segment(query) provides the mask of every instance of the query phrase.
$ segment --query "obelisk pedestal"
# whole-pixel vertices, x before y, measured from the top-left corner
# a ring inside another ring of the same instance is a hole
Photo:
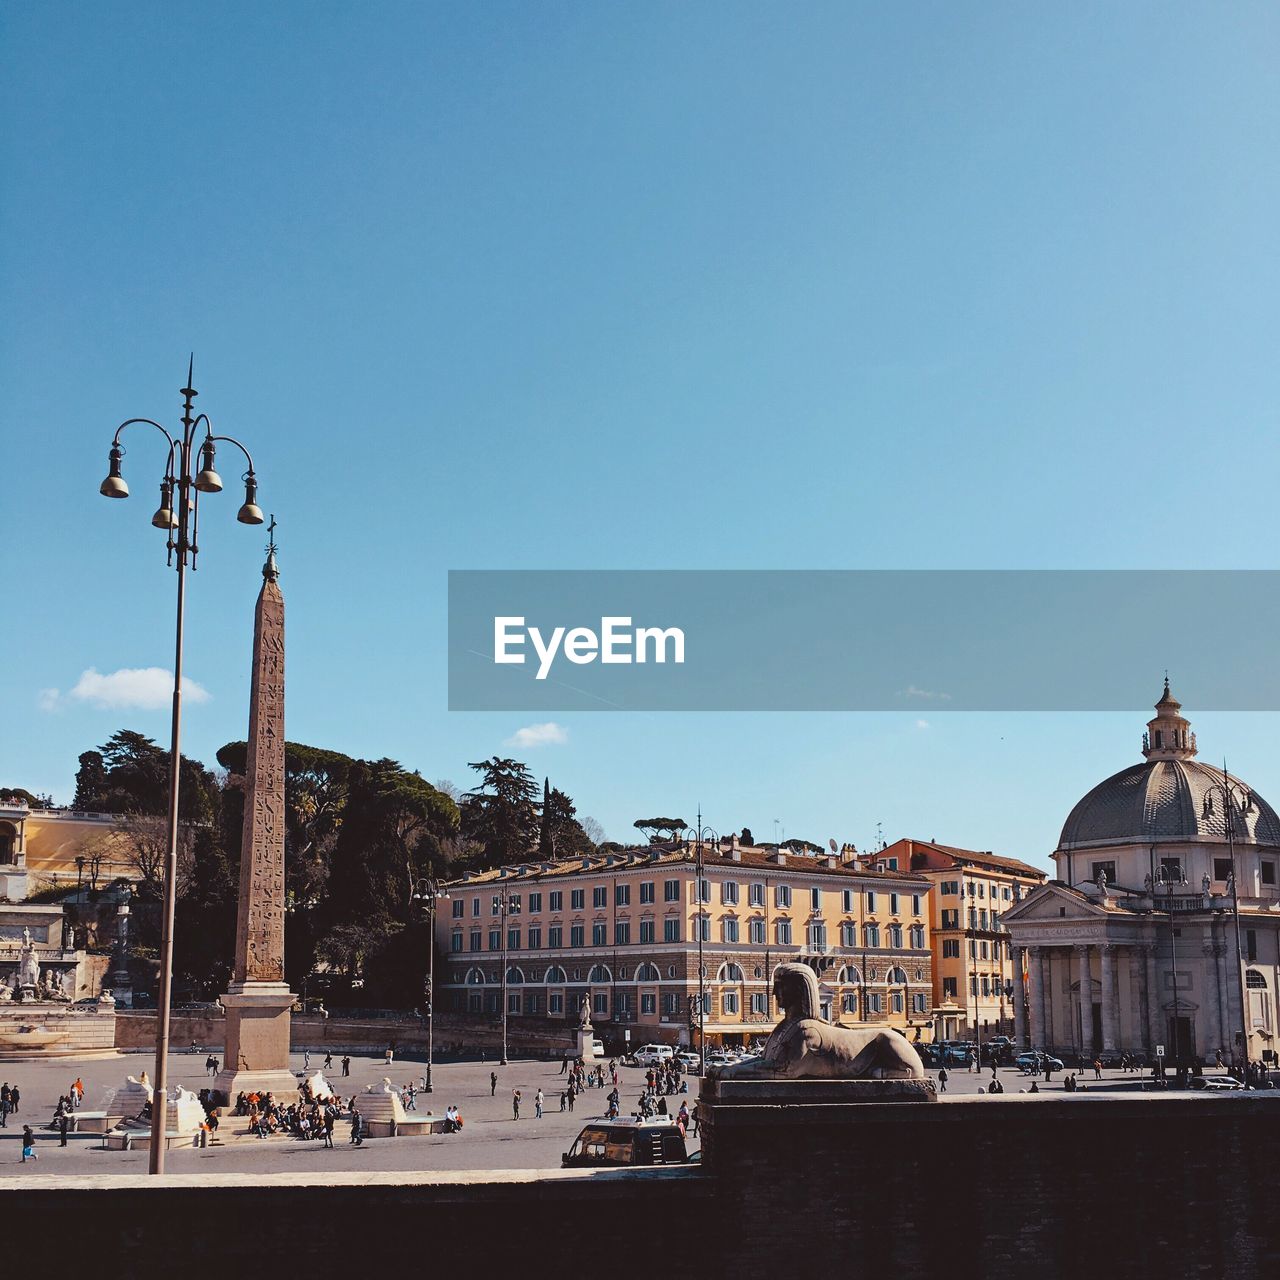
[[[271,1092],[277,1101],[292,1102],[298,1097],[298,1083],[289,1069],[290,1021],[294,997],[284,980],[284,783],[285,761],[284,714],[284,609],[272,539],[256,609],[250,718],[244,787],[245,801],[234,974],[229,990],[220,999],[227,1013],[223,1068],[215,1082],[215,1090],[227,1104],[243,1091]]]

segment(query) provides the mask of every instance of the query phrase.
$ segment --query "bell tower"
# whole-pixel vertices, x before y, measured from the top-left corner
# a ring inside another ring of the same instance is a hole
[[[1190,759],[1197,754],[1196,738],[1187,719],[1181,715],[1181,705],[1171,693],[1168,676],[1166,672],[1162,696],[1155,706],[1156,715],[1148,723],[1146,732],[1143,737],[1143,756],[1150,760]]]

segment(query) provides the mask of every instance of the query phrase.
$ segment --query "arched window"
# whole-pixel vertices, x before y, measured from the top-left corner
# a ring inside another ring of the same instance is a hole
[[[862,977],[859,969],[855,966],[844,966],[838,971],[837,978],[837,983],[845,985],[860,985],[862,981]]]
[[[17,841],[17,832],[15,827],[8,823],[0,823],[0,864],[8,864],[15,861],[15,853]]]
[[[605,984],[613,982],[611,970],[606,966],[601,964],[597,964],[592,967],[588,976],[588,981],[593,984]]]
[[[466,975],[466,983],[469,985],[482,985],[486,982],[484,973],[481,969],[473,967],[469,969]]]
[[[525,976],[522,969],[517,966],[510,966],[507,971],[506,982],[510,985],[518,985],[525,983]]]
[[[635,981],[640,982],[656,982],[660,981],[660,974],[656,966],[651,963],[646,962],[641,964],[637,968]]]
[[[908,981],[905,971],[900,967],[896,967],[891,968],[887,976],[886,981],[887,985],[891,986],[900,985],[906,985]]]
[[[1246,973],[1246,984],[1248,988],[1266,990],[1268,985],[1265,976],[1259,971],[1255,969],[1249,969]]]
[[[566,983],[567,979],[565,971],[563,968],[557,965],[552,965],[546,971],[544,978],[544,982],[549,985],[561,985]]]
[[[720,982],[741,982],[744,978],[743,972],[740,966],[732,962],[725,962],[719,969],[716,980]]]

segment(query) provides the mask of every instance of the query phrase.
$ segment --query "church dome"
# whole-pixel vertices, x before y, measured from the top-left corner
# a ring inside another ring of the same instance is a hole
[[[1196,739],[1166,683],[1143,741],[1144,762],[1127,768],[1098,784],[1075,805],[1063,826],[1059,849],[1184,841],[1226,841],[1223,772],[1196,760]],[[1232,833],[1239,842],[1280,846],[1280,819],[1269,804],[1238,779],[1227,775],[1227,789],[1232,795]]]

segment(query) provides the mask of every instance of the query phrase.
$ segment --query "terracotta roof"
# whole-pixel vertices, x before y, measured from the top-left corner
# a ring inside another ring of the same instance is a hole
[[[525,879],[536,880],[654,866],[669,867],[692,866],[696,858],[692,846],[661,843],[552,861],[530,860],[484,871],[449,883],[462,886],[511,882]],[[780,864],[761,847],[741,846],[735,852],[726,845],[723,850],[708,845],[704,850],[704,866],[710,868],[739,867],[773,871],[796,872],[812,875],[928,884],[927,878],[917,872],[868,870],[848,862],[829,867],[825,858],[786,853],[786,863]]]
[[[957,860],[962,863],[988,867],[993,869],[1031,876],[1041,880],[1046,879],[1049,874],[1047,870],[1034,867],[1021,861],[992,853],[988,851],[978,851],[949,846],[935,842],[911,839],[910,843],[914,846],[922,846],[936,850]]]

